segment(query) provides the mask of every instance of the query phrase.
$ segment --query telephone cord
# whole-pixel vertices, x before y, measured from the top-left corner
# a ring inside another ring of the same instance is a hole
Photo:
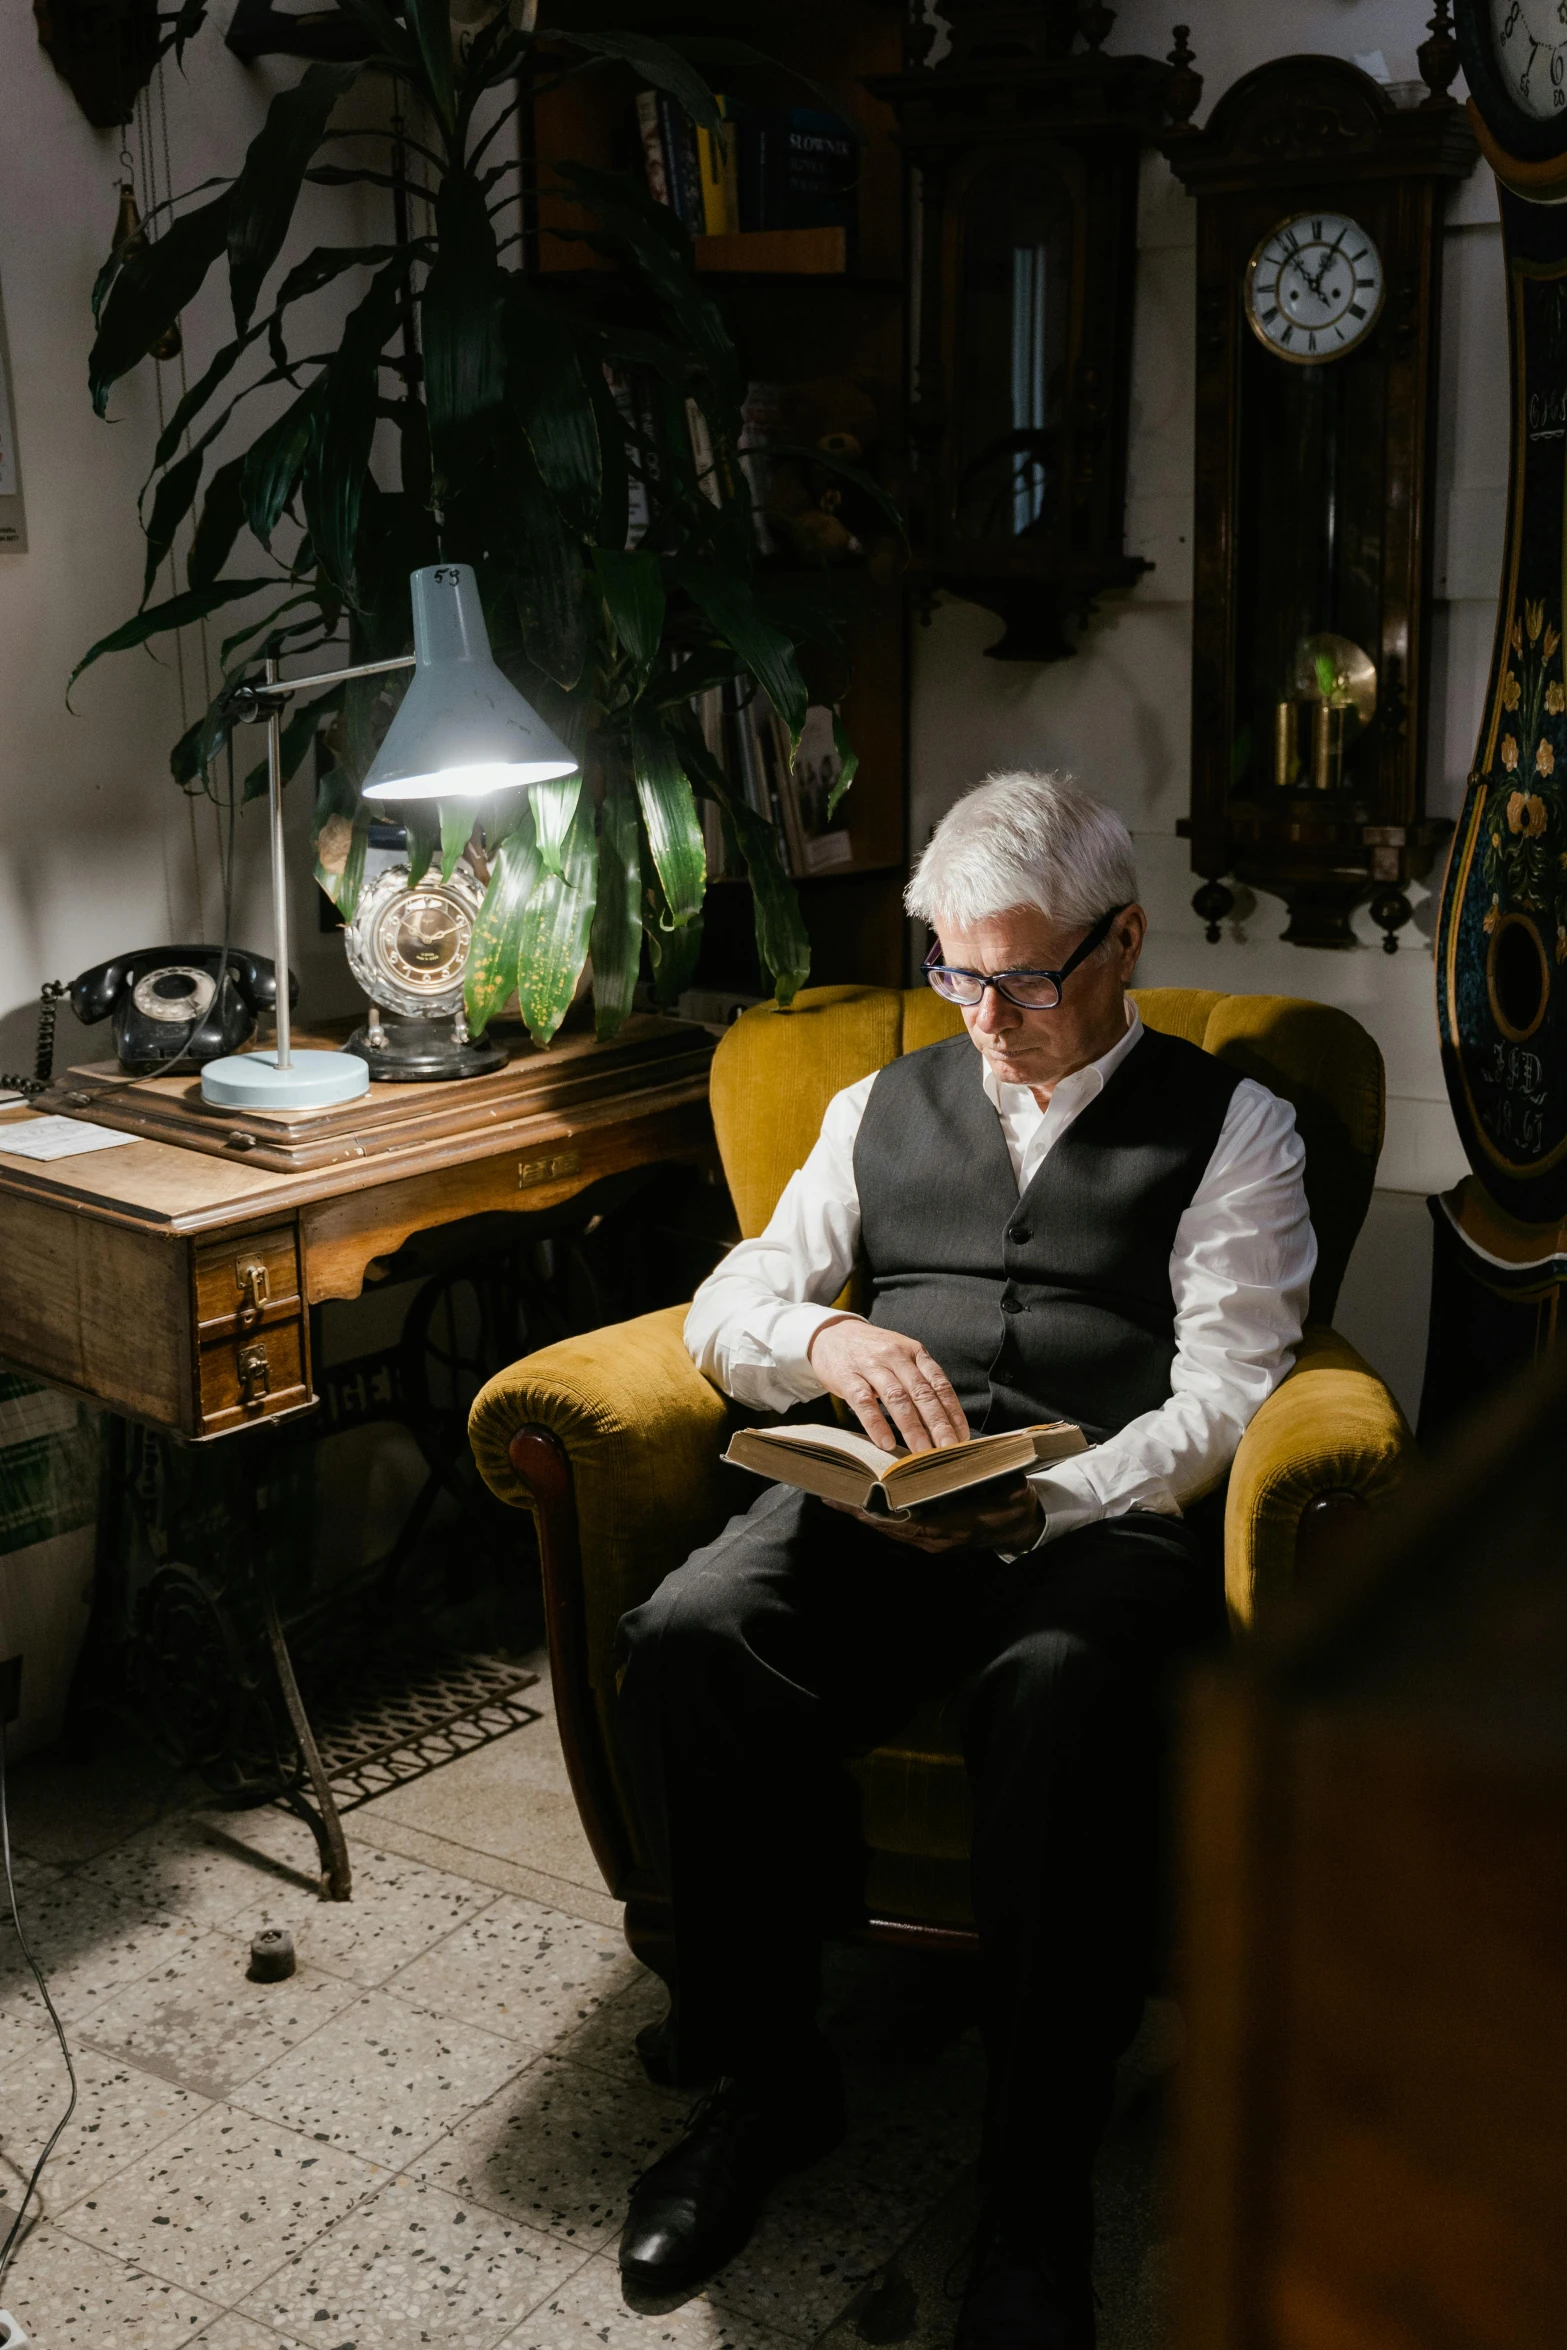
[[[57,2036],[70,2081],[70,2098],[65,2111],[55,2126],[35,2164],[7,2236],[0,2248],[0,2290],[43,2170],[74,2113],[78,2098],[78,2083],[68,2041],[43,1972],[26,1939],[19,1912],[13,1873],[9,1828],[6,1765],[6,1723],[0,1717],[0,1844],[12,1922],[24,1957],[32,1973]]]

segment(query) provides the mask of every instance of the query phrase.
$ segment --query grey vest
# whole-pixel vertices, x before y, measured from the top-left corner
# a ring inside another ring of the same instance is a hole
[[[902,1057],[880,1071],[869,1096],[854,1150],[870,1320],[920,1340],[945,1368],[977,1433],[1062,1417],[1076,1420],[1094,1442],[1168,1399],[1175,1347],[1169,1262],[1177,1227],[1214,1151],[1239,1076],[1216,1059],[1184,1041],[1147,1029],[1099,1094],[1068,1127],[1020,1198],[999,1119],[984,1091],[977,1052],[965,1034]]]

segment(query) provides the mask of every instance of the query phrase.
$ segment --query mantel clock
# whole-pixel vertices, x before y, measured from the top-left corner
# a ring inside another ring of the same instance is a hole
[[[1446,1085],[1473,1174],[1438,1203],[1431,1353],[1421,1427],[1434,1426],[1476,1392],[1476,1376],[1499,1375],[1553,1341],[1567,1250],[1567,673],[1564,669],[1564,501],[1567,497],[1567,28],[1556,0],[1460,0],[1456,27],[1476,135],[1497,179],[1508,309],[1511,401],[1507,522],[1492,661],[1476,752],[1442,894],[1437,937],[1438,1015]]]
[[[1444,830],[1423,809],[1430,592],[1429,510],[1434,463],[1443,196],[1474,167],[1475,138],[1447,87],[1457,70],[1451,35],[1438,30],[1421,48],[1424,102],[1405,107],[1357,67],[1330,56],[1281,57],[1242,78],[1219,100],[1202,130],[1180,126],[1163,140],[1173,170],[1198,203],[1196,415],[1191,815],[1184,826],[1202,884],[1193,901],[1213,941],[1234,901],[1229,876],[1285,898],[1293,944],[1352,947],[1351,912],[1367,892],[1390,951],[1411,911],[1405,886],[1428,866]]]
[[[897,113],[904,156],[918,178],[920,236],[910,433],[913,459],[909,498],[914,584],[926,593],[943,587],[996,611],[1007,624],[994,658],[1047,661],[1073,652],[1070,630],[1107,590],[1130,586],[1148,566],[1123,548],[1139,157],[1165,124],[1173,70],[1150,57],[1103,54],[1114,10],[1039,0],[946,0],[951,47],[936,65],[925,64],[936,28],[921,17],[908,36],[909,71],[869,84]]]

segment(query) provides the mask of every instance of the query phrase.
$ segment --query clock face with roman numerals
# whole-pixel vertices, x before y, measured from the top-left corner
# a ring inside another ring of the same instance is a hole
[[[1260,242],[1247,267],[1245,310],[1255,334],[1274,355],[1296,363],[1317,364],[1339,357],[1354,348],[1374,326],[1383,302],[1385,283],[1382,259],[1371,236],[1350,217],[1325,210],[1291,217],[1278,225]]]

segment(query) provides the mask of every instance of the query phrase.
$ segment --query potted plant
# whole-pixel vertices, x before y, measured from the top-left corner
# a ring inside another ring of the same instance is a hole
[[[743,384],[725,322],[696,279],[686,230],[633,179],[580,164],[556,166],[590,246],[613,257],[637,298],[617,323],[558,299],[521,267],[514,167],[497,160],[525,64],[542,83],[624,61],[710,128],[721,118],[691,54],[639,34],[542,29],[505,8],[459,39],[448,0],[344,0],[366,38],[362,62],[312,64],[272,105],[235,178],[110,256],[95,287],[90,392],[101,416],[115,382],[152,351],[213,269],[226,265],[234,329],[176,407],[158,441],[140,506],[147,544],[143,609],[84,656],[87,664],[267,592],[266,608],[223,642],[221,689],[171,753],[175,780],[200,791],[227,742],[229,689],[264,653],[308,653],[347,633],[352,661],[383,659],[409,647],[408,573],[443,558],[475,565],[496,658],[582,758],[582,775],[486,805],[482,853],[489,875],[467,972],[468,1025],[478,1034],[514,992],[539,1044],[556,1033],[590,955],[597,1033],[611,1036],[630,1009],[645,938],[662,1001],[686,986],[698,951],[706,872],[698,797],[713,801],[753,887],[759,958],[786,1002],[808,974],[810,947],[773,827],[752,809],[705,747],[692,697],[729,681],[768,696],[795,743],[808,705],[795,645],[832,629],[832,603],[759,577],[747,479],[738,460]],[[302,699],[285,728],[285,771],[295,773],[328,720],[316,816],[318,879],[350,917],[363,868],[368,815],[356,791],[396,700],[378,679]],[[318,247],[275,276],[305,183],[393,190],[398,228],[388,243]],[[409,827],[413,879],[438,855],[447,875],[473,835],[474,808],[450,805]],[[358,280],[335,349],[301,352],[292,343],[298,305],[339,280]],[[334,128],[342,102],[367,76],[387,88],[385,131]],[[178,532],[195,515],[184,587],[148,602]],[[616,398],[612,373],[641,368],[655,393],[638,408]],[[253,394],[273,390],[273,413],[246,438]],[[246,530],[265,562],[229,570]],[[429,232],[409,227],[405,191],[422,200]],[[646,519],[633,546],[627,524],[633,496]],[[201,19],[187,0],[184,38]]]

